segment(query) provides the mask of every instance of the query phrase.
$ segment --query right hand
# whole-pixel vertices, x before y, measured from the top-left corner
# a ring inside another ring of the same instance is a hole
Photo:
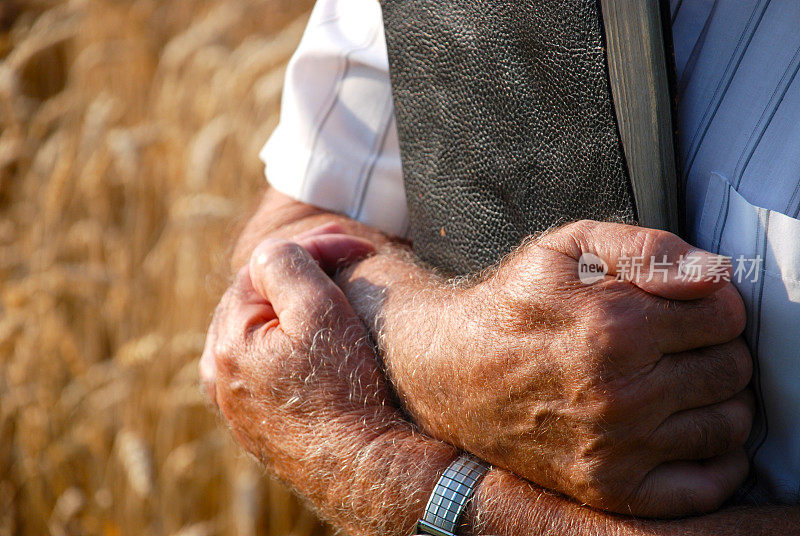
[[[642,516],[663,517],[714,511],[745,479],[749,466],[742,446],[749,435],[754,409],[753,397],[747,389],[753,362],[740,335],[745,325],[745,310],[738,292],[728,281],[686,277],[681,274],[678,259],[695,254],[707,271],[716,256],[697,250],[671,233],[625,225],[584,221],[563,227],[523,246],[486,279],[443,300],[440,296],[427,305],[429,324],[436,328],[405,338],[409,358],[388,360],[390,374],[407,409],[426,431],[534,482],[601,509]],[[578,277],[578,259],[587,252],[600,257],[609,267],[608,275],[593,284],[583,284]],[[625,258],[644,257],[642,273],[631,281],[617,279]],[[670,264],[665,282],[661,273],[647,281],[649,260],[665,257]]]

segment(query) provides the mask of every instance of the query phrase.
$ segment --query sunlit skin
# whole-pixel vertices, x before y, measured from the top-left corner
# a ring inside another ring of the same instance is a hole
[[[266,465],[308,497],[334,524],[354,533],[408,533],[438,475],[455,454],[451,447],[415,433],[393,405],[362,323],[355,322],[355,313],[369,310],[363,302],[379,297],[382,319],[384,337],[391,320],[391,296],[382,291],[378,296],[356,295],[357,282],[380,286],[395,277],[406,285],[388,284],[416,305],[421,299],[409,285],[429,285],[438,279],[408,263],[403,254],[383,250],[389,240],[341,216],[330,215],[270,193],[240,242],[236,264],[241,264],[265,236],[290,237],[326,222],[336,224],[315,232],[317,244],[322,236],[358,235],[380,245],[379,252],[339,273],[336,280],[346,292],[342,293],[309,257],[302,257],[303,247],[282,242],[269,242],[254,254],[247,270],[249,280],[240,273],[217,312],[203,361],[218,364],[202,368],[207,381],[238,439]],[[552,530],[562,534],[759,534],[790,533],[800,520],[795,508],[729,509],[711,515],[677,521],[637,521],[600,512],[542,490],[505,471],[494,468],[479,486],[477,498],[465,519],[465,532],[496,534],[544,534]],[[575,256],[570,247],[583,242],[570,239],[541,246],[569,259]],[[501,281],[502,268],[469,288],[476,288],[491,281]],[[704,287],[693,291],[719,294],[724,287]],[[734,326],[723,338],[734,341],[740,327]],[[474,301],[471,311],[493,310]],[[441,299],[451,287],[437,287],[436,296]],[[403,320],[412,332],[414,320],[404,313]],[[729,359],[735,350],[718,354],[716,359]],[[302,330],[282,327],[286,317],[290,326],[302,325]],[[294,239],[307,246],[309,235]],[[322,252],[315,246],[309,248],[318,259]],[[732,464],[731,474],[739,474],[743,469]],[[524,248],[507,265],[524,256]],[[610,293],[593,293],[597,300]],[[322,268],[333,268],[322,260]]]
[[[749,434],[753,412],[753,398],[747,390],[752,366],[747,346],[739,336],[745,324],[744,307],[736,289],[724,279],[682,278],[677,260],[684,256],[702,254],[672,234],[624,225],[580,221],[530,241],[479,281],[450,287],[411,264],[390,255],[375,256],[354,268],[342,285],[354,306],[371,324],[393,382],[406,408],[425,431],[534,482],[601,509],[658,518],[715,511],[738,487],[747,475],[747,460],[742,447]],[[648,279],[645,269],[635,282],[616,279],[619,259],[640,252],[645,256],[674,261],[667,278]],[[611,272],[602,280],[588,286],[578,279],[578,261],[583,253],[594,253],[607,263]],[[712,256],[706,254],[705,267],[713,265]],[[376,299],[376,288],[387,289]]]

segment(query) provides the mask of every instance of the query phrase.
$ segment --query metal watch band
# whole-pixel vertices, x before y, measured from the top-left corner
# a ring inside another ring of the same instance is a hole
[[[420,534],[427,534],[435,536],[455,536],[460,516],[471,498],[477,484],[483,475],[488,471],[489,467],[485,462],[469,454],[463,454],[450,464],[438,481],[430,497],[422,518],[418,522],[416,531]]]

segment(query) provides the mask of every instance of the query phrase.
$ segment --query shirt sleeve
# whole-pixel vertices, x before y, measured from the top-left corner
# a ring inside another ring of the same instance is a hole
[[[287,67],[279,124],[259,155],[265,164],[267,179],[274,188],[297,200],[345,215],[394,235],[408,236],[408,219],[380,5],[377,0],[318,0],[300,44]]]

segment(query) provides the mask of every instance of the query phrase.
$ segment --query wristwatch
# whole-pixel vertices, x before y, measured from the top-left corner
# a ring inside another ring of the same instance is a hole
[[[469,454],[463,454],[450,464],[438,481],[429,499],[422,518],[417,521],[417,534],[426,534],[436,536],[455,536],[459,519],[470,500],[478,483],[484,474],[489,470],[490,466],[481,460]]]

